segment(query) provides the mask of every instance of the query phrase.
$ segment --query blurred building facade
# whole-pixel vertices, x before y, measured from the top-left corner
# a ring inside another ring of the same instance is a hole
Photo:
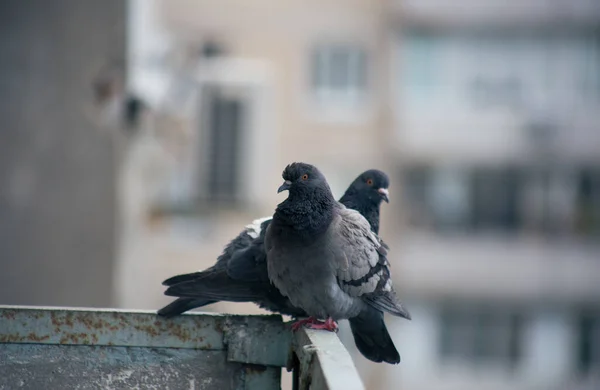
[[[374,365],[355,355],[368,389],[554,389],[595,388],[600,360],[600,271],[598,239],[600,232],[600,41],[600,7],[593,0],[555,1],[530,0],[514,5],[496,0],[481,2],[331,0],[321,1],[191,1],[131,0],[130,5],[130,88],[149,102],[154,115],[124,165],[121,196],[126,227],[116,276],[120,306],[154,309],[167,302],[159,286],[165,277],[210,266],[230,239],[251,219],[270,214],[281,198],[275,193],[283,166],[296,159],[314,163],[325,172],[337,197],[358,173],[373,166],[389,172],[392,179],[392,203],[384,206],[382,237],[393,245],[391,256],[397,284],[414,316],[411,323],[388,318],[404,362],[398,367]],[[258,310],[252,306],[220,304],[212,309],[245,312]]]
[[[400,158],[404,200],[402,211],[403,230],[398,258],[403,285],[421,304],[414,311],[414,325],[399,333],[407,357],[402,379],[410,388],[453,389],[552,389],[597,388],[600,350],[600,270],[598,241],[600,230],[600,3],[591,1],[554,2],[531,0],[517,3],[496,1],[455,3],[405,0],[395,3],[397,40],[394,45],[396,136],[395,149]]]

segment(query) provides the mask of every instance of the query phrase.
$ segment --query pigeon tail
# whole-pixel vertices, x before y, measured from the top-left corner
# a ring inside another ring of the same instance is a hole
[[[203,273],[196,279],[176,284],[171,286],[165,291],[165,295],[188,298],[219,301],[242,302],[250,302],[264,297],[266,289],[265,283],[245,282],[237,282],[228,277],[227,272],[223,271]]]
[[[205,306],[209,304],[217,302],[213,300],[201,299],[179,298],[174,301],[156,312],[159,315],[168,318],[176,316],[181,314],[185,312],[196,308]]]
[[[383,293],[378,295],[368,296],[364,298],[367,303],[371,306],[378,310],[390,313],[390,314],[407,319],[407,320],[411,320],[411,316],[409,312],[399,300],[396,295],[394,291],[387,291]]]
[[[167,279],[161,283],[166,286],[172,286],[176,284],[185,282],[193,280],[204,276],[213,271],[213,267],[205,270],[192,273],[184,274],[177,275]]]
[[[356,317],[349,319],[351,330],[354,337],[355,343],[358,349],[364,357],[374,362],[384,362],[392,364],[397,364],[401,361],[399,353],[396,349],[384,322],[383,313],[371,307],[367,307]]]

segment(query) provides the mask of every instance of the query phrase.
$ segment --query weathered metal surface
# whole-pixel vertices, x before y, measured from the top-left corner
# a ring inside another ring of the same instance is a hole
[[[250,390],[257,389],[255,390],[266,389],[280,389],[281,379],[281,367],[276,367],[253,365],[244,365],[244,373],[243,377],[244,381],[244,389]]]
[[[212,350],[224,349],[222,335],[226,317],[217,315],[198,315],[182,316],[172,319],[164,319],[151,312],[129,312],[116,310],[48,308],[0,306],[0,342],[75,345],[135,346],[152,347],[193,348]]]
[[[350,356],[335,333],[320,330],[302,329],[294,334],[293,351],[297,358],[295,390],[315,389],[328,390],[364,390],[365,388]]]
[[[110,310],[0,306],[0,389],[96,389],[101,388],[124,389],[134,388],[177,389],[230,389],[235,390],[280,389],[281,367],[290,348],[290,338],[280,316],[242,316],[196,313],[169,319],[158,317],[154,312]]]
[[[18,344],[0,344],[0,389],[5,390],[78,389],[82,390],[101,389],[190,389],[199,390],[228,389],[243,390],[253,388],[246,386],[245,368],[240,364],[226,362],[226,351],[214,351],[185,349],[125,347]],[[254,387],[254,389],[278,389],[279,385],[269,387]]]
[[[135,388],[162,389],[202,389],[263,390],[280,389],[281,367],[286,365],[288,356],[294,357],[298,389],[331,390],[362,390],[364,387],[348,353],[334,333],[303,329],[293,334],[279,316],[243,316],[197,313],[164,319],[149,311],[132,311],[0,306],[0,389],[95,389],[100,388],[123,389]]]
[[[282,367],[286,365],[287,360],[291,343],[291,331],[281,323],[281,317],[273,316],[269,318],[250,316],[236,316],[228,319],[225,335],[225,343],[228,344],[228,359],[235,362],[248,363],[267,365]]]

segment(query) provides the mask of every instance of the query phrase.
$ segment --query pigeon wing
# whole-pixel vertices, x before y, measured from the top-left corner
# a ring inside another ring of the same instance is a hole
[[[379,310],[388,312],[394,315],[406,318],[410,318],[409,314],[397,297],[393,289],[387,253],[387,247],[370,229],[369,223],[357,212],[343,207],[339,212],[339,216],[333,226],[334,246],[337,261],[336,266],[336,276],[341,289],[347,294],[353,297],[359,297],[371,306]]]

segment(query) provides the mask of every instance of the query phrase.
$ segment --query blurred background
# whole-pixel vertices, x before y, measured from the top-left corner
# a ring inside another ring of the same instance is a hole
[[[52,0],[2,0],[0,10],[0,304],[55,305],[157,309],[168,302],[160,282],[171,275],[203,269],[213,263],[225,244],[253,219],[270,214],[285,195],[276,193],[284,166],[293,161],[307,161],[323,169],[337,198],[359,173],[372,167],[386,171],[391,179],[391,204],[383,204],[381,236],[389,243],[396,287],[413,315],[413,322],[385,318],[404,361],[398,366],[372,364],[357,353],[346,326],[339,334],[353,355],[367,389],[600,389],[600,0],[285,0]],[[260,313],[252,304],[216,304],[206,310],[240,313]]]

